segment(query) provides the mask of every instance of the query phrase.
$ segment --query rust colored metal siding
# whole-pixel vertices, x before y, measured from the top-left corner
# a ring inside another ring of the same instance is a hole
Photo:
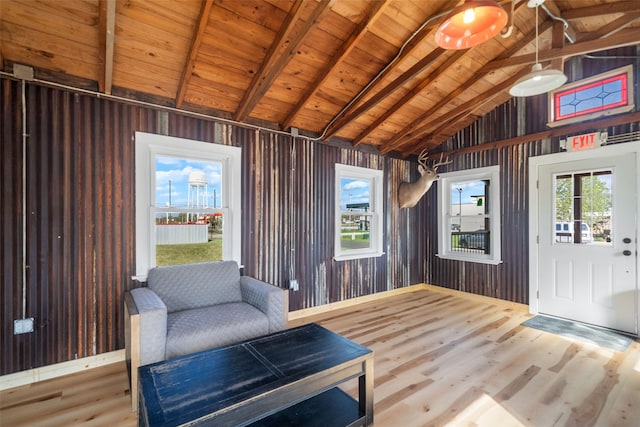
[[[140,131],[242,147],[242,250],[245,273],[287,289],[291,278],[299,280],[301,290],[290,294],[290,310],[307,308],[423,282],[526,304],[528,300],[528,158],[559,151],[558,140],[530,141],[517,145],[456,155],[443,172],[495,165],[501,166],[502,264],[496,266],[437,258],[437,183],[413,209],[398,209],[397,188],[400,181],[414,181],[419,177],[416,163],[274,133],[220,124],[206,119],[152,109],[30,84],[26,84],[27,142],[26,159],[22,155],[22,115],[21,82],[1,78],[0,87],[2,99],[0,141],[2,170],[1,193],[1,284],[0,375],[120,349],[124,347],[122,306],[123,292],[137,285],[131,278],[135,269],[135,184],[134,133]],[[339,163],[384,170],[383,257],[339,262],[334,261],[334,165]],[[541,131],[545,126],[539,112],[547,110],[544,96],[520,100],[510,100],[450,139],[443,147],[446,152]],[[22,302],[26,300],[26,317],[35,317],[36,332],[13,336],[13,320],[22,317]],[[610,135],[638,130],[638,123],[609,129]],[[25,251],[26,280],[23,284],[23,247]],[[598,67],[590,66],[588,72],[595,75]],[[23,169],[26,173],[26,187],[22,185]],[[21,206],[26,195],[26,211]],[[22,230],[26,221],[26,240]]]
[[[416,163],[319,143],[284,135],[219,124],[212,121],[30,84],[26,85],[26,111],[27,115],[26,186],[22,187],[22,117],[21,82],[2,79],[2,199],[5,207],[2,211],[2,284],[1,375],[116,350],[124,347],[122,302],[124,291],[140,285],[132,280],[135,268],[135,184],[134,133],[142,131],[242,147],[243,152],[242,201],[242,239],[244,272],[287,289],[291,278],[299,280],[301,290],[290,295],[290,310],[311,307],[423,282],[426,256],[421,224],[429,206],[424,203],[409,211],[397,208],[397,180],[416,180]],[[334,166],[335,162],[378,169],[385,171],[384,204],[385,255],[379,258],[338,262],[333,260],[334,198]],[[35,317],[35,332],[13,336],[13,320],[22,317],[22,298],[26,299],[26,317]],[[26,292],[22,293],[23,246],[26,250]],[[22,237],[23,220],[27,222],[26,241]],[[26,195],[26,216],[22,210],[22,195]]]
[[[22,118],[21,83],[3,80],[3,129],[2,133],[3,167],[2,199],[9,209],[3,209],[2,354],[2,374],[112,351],[122,347],[123,316],[121,306],[123,291],[132,286],[131,276],[134,263],[134,204],[133,183],[134,166],[132,128],[153,130],[153,112],[63,91],[32,85],[26,86],[26,188],[22,187]],[[26,316],[35,318],[35,333],[13,336],[13,319],[22,318],[22,299],[26,301]],[[24,294],[22,247],[26,248],[26,281]],[[22,195],[26,196],[26,216],[22,210]],[[22,234],[22,222],[26,220],[26,241]]]

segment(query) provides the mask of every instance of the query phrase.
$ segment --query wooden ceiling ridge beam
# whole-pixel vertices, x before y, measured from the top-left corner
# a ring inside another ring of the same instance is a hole
[[[381,152],[385,154],[395,149],[403,137],[417,128],[424,129],[436,123],[442,122],[440,118],[430,121],[422,126],[422,123],[432,117],[434,113],[447,105],[457,97],[491,72],[491,70],[487,70],[483,68],[477,72],[463,84],[448,95],[422,115],[402,130],[396,134],[394,138],[386,143]],[[504,58],[508,58],[525,47],[533,41],[536,34],[534,29],[527,34],[519,41],[498,57],[499,59]],[[540,31],[544,32],[553,26],[552,21],[544,21],[540,27]]]
[[[324,139],[327,139],[334,135],[348,123],[354,119],[362,113],[352,117],[352,114],[359,104],[353,100],[365,99],[378,85],[384,78],[395,70],[410,53],[430,35],[436,24],[434,19],[434,23],[430,21],[421,28],[412,34],[406,46],[390,61],[391,67],[389,64],[382,69],[382,72],[374,77],[375,81],[369,83],[365,90],[359,93],[351,101],[353,104],[348,108],[332,119],[335,122],[326,130]],[[457,0],[453,0],[439,8],[435,15],[426,19],[430,20],[439,15],[450,9],[450,4],[457,3]],[[407,73],[407,77],[411,73],[415,73],[422,65],[415,64]],[[422,63],[427,62],[431,62],[423,58]],[[443,49],[438,48],[431,53],[438,51]],[[392,91],[386,93],[385,97],[392,93]],[[367,110],[372,107],[367,107],[363,112]]]
[[[549,50],[538,52],[539,62],[551,61],[555,59],[577,56],[593,52],[634,45],[638,44],[637,29],[628,29],[617,32],[609,37],[586,41],[564,46],[563,48],[553,48]],[[485,67],[490,70],[493,70],[513,66],[531,64],[535,64],[535,53],[491,61]]]
[[[317,79],[313,82],[301,97],[282,124],[283,129],[289,128],[297,116],[316,91],[323,86],[336,66],[344,61],[357,45],[366,35],[371,27],[382,15],[392,0],[385,0],[378,2],[372,2],[373,6],[368,15],[353,31],[346,42],[342,45],[340,50],[327,64],[320,72]]]
[[[181,76],[175,101],[176,108],[181,108],[183,104],[186,93],[186,91],[190,81],[195,63],[204,35],[210,16],[213,4],[213,0],[203,0],[195,28],[186,63]]]
[[[114,40],[116,8],[116,0],[100,0],[99,5],[98,30],[99,38],[99,53],[98,51],[99,62],[102,66],[99,71],[98,80],[98,88],[101,93],[111,94],[113,79]]]
[[[428,123],[417,128],[409,134],[405,134],[400,139],[406,136],[408,137],[398,144],[397,140],[393,141],[396,150],[407,145],[417,139],[430,132],[431,127],[436,123],[448,122],[454,118],[460,119],[471,113],[475,109],[480,107],[489,102],[495,97],[505,90],[509,89],[518,79],[530,72],[529,67],[525,67],[514,75],[488,90],[478,95],[470,101],[466,102],[450,112],[446,117],[441,116],[433,120]],[[388,152],[385,146],[385,153]]]
[[[640,122],[640,112],[632,112],[630,113],[607,117],[599,120],[594,120],[576,124],[572,124],[535,133],[473,146],[450,151],[445,151],[444,154],[449,155],[457,155],[477,152],[508,147],[519,144],[573,134],[592,131],[636,122]]]
[[[279,74],[288,63],[301,43],[323,15],[329,10],[331,5],[336,0],[320,0],[308,20],[294,33],[297,22],[301,17],[304,0],[297,0],[275,39],[259,69],[248,88],[235,114],[235,120],[244,121],[267,91]],[[283,45],[287,45],[278,56],[277,53]]]
[[[596,5],[579,8],[570,9],[563,12],[562,17],[567,20],[574,20],[620,13],[626,14],[627,13],[640,11],[640,3],[636,0],[632,0],[630,1],[626,1]]]

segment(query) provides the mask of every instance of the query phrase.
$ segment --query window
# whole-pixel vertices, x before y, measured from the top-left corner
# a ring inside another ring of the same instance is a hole
[[[569,84],[549,93],[549,126],[557,126],[580,121],[584,121],[608,115],[616,114],[633,110],[633,85],[632,66],[628,66]]]
[[[438,256],[442,258],[496,264],[501,263],[500,233],[499,167],[494,166],[484,168],[440,174],[440,178],[438,182],[438,219],[439,231]]]
[[[554,176],[555,188],[554,206],[555,214],[555,235],[553,241],[557,244],[594,244],[611,246],[612,224],[611,216],[612,208],[612,182],[613,172],[609,170],[602,170],[558,175]]]
[[[165,136],[136,132],[136,279],[144,281],[150,268],[161,265],[190,263],[210,260],[233,259],[240,263],[240,206],[241,148]]]
[[[336,164],[335,241],[335,260],[344,260],[382,256],[382,186],[383,172],[379,170]]]

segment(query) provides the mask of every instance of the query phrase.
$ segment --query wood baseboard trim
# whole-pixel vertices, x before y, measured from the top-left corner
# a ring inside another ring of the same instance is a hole
[[[0,392],[9,389],[67,375],[98,367],[120,362],[125,360],[125,350],[123,349],[97,355],[41,367],[5,375],[0,377]]]
[[[289,312],[288,317],[288,321],[296,320],[307,317],[326,313],[335,310],[346,308],[360,304],[375,301],[396,295],[422,290],[422,285],[412,285],[407,287],[390,290],[337,302],[295,311]]]
[[[529,306],[525,304],[517,303],[509,301],[491,297],[456,290],[428,284],[423,284],[419,285],[416,285],[421,287],[421,289],[426,290],[448,294],[485,303],[495,305],[520,311],[527,313],[529,313]]]
[[[295,311],[289,312],[288,319],[290,321],[298,320],[307,317],[326,313],[335,310],[342,309],[358,305],[364,303],[375,301],[396,295],[424,290],[442,293],[456,296],[516,310],[529,313],[528,305],[513,302],[451,289],[429,284],[416,284],[407,287],[390,290],[351,299]]]

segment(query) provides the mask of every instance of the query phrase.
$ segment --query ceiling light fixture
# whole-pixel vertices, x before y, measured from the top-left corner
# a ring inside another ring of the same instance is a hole
[[[518,80],[511,88],[509,92],[512,96],[520,97],[533,96],[548,92],[562,86],[567,80],[567,76],[560,71],[555,69],[543,70],[538,58],[538,6],[544,2],[544,0],[529,0],[528,7],[535,8],[536,20],[536,62],[533,66],[531,72]]]
[[[490,0],[465,0],[465,3],[453,9],[445,18],[438,28],[435,35],[435,40],[438,46],[445,49],[453,49],[457,50],[470,48],[486,41],[494,37],[504,28],[508,21],[508,14],[501,6],[494,1]]]

